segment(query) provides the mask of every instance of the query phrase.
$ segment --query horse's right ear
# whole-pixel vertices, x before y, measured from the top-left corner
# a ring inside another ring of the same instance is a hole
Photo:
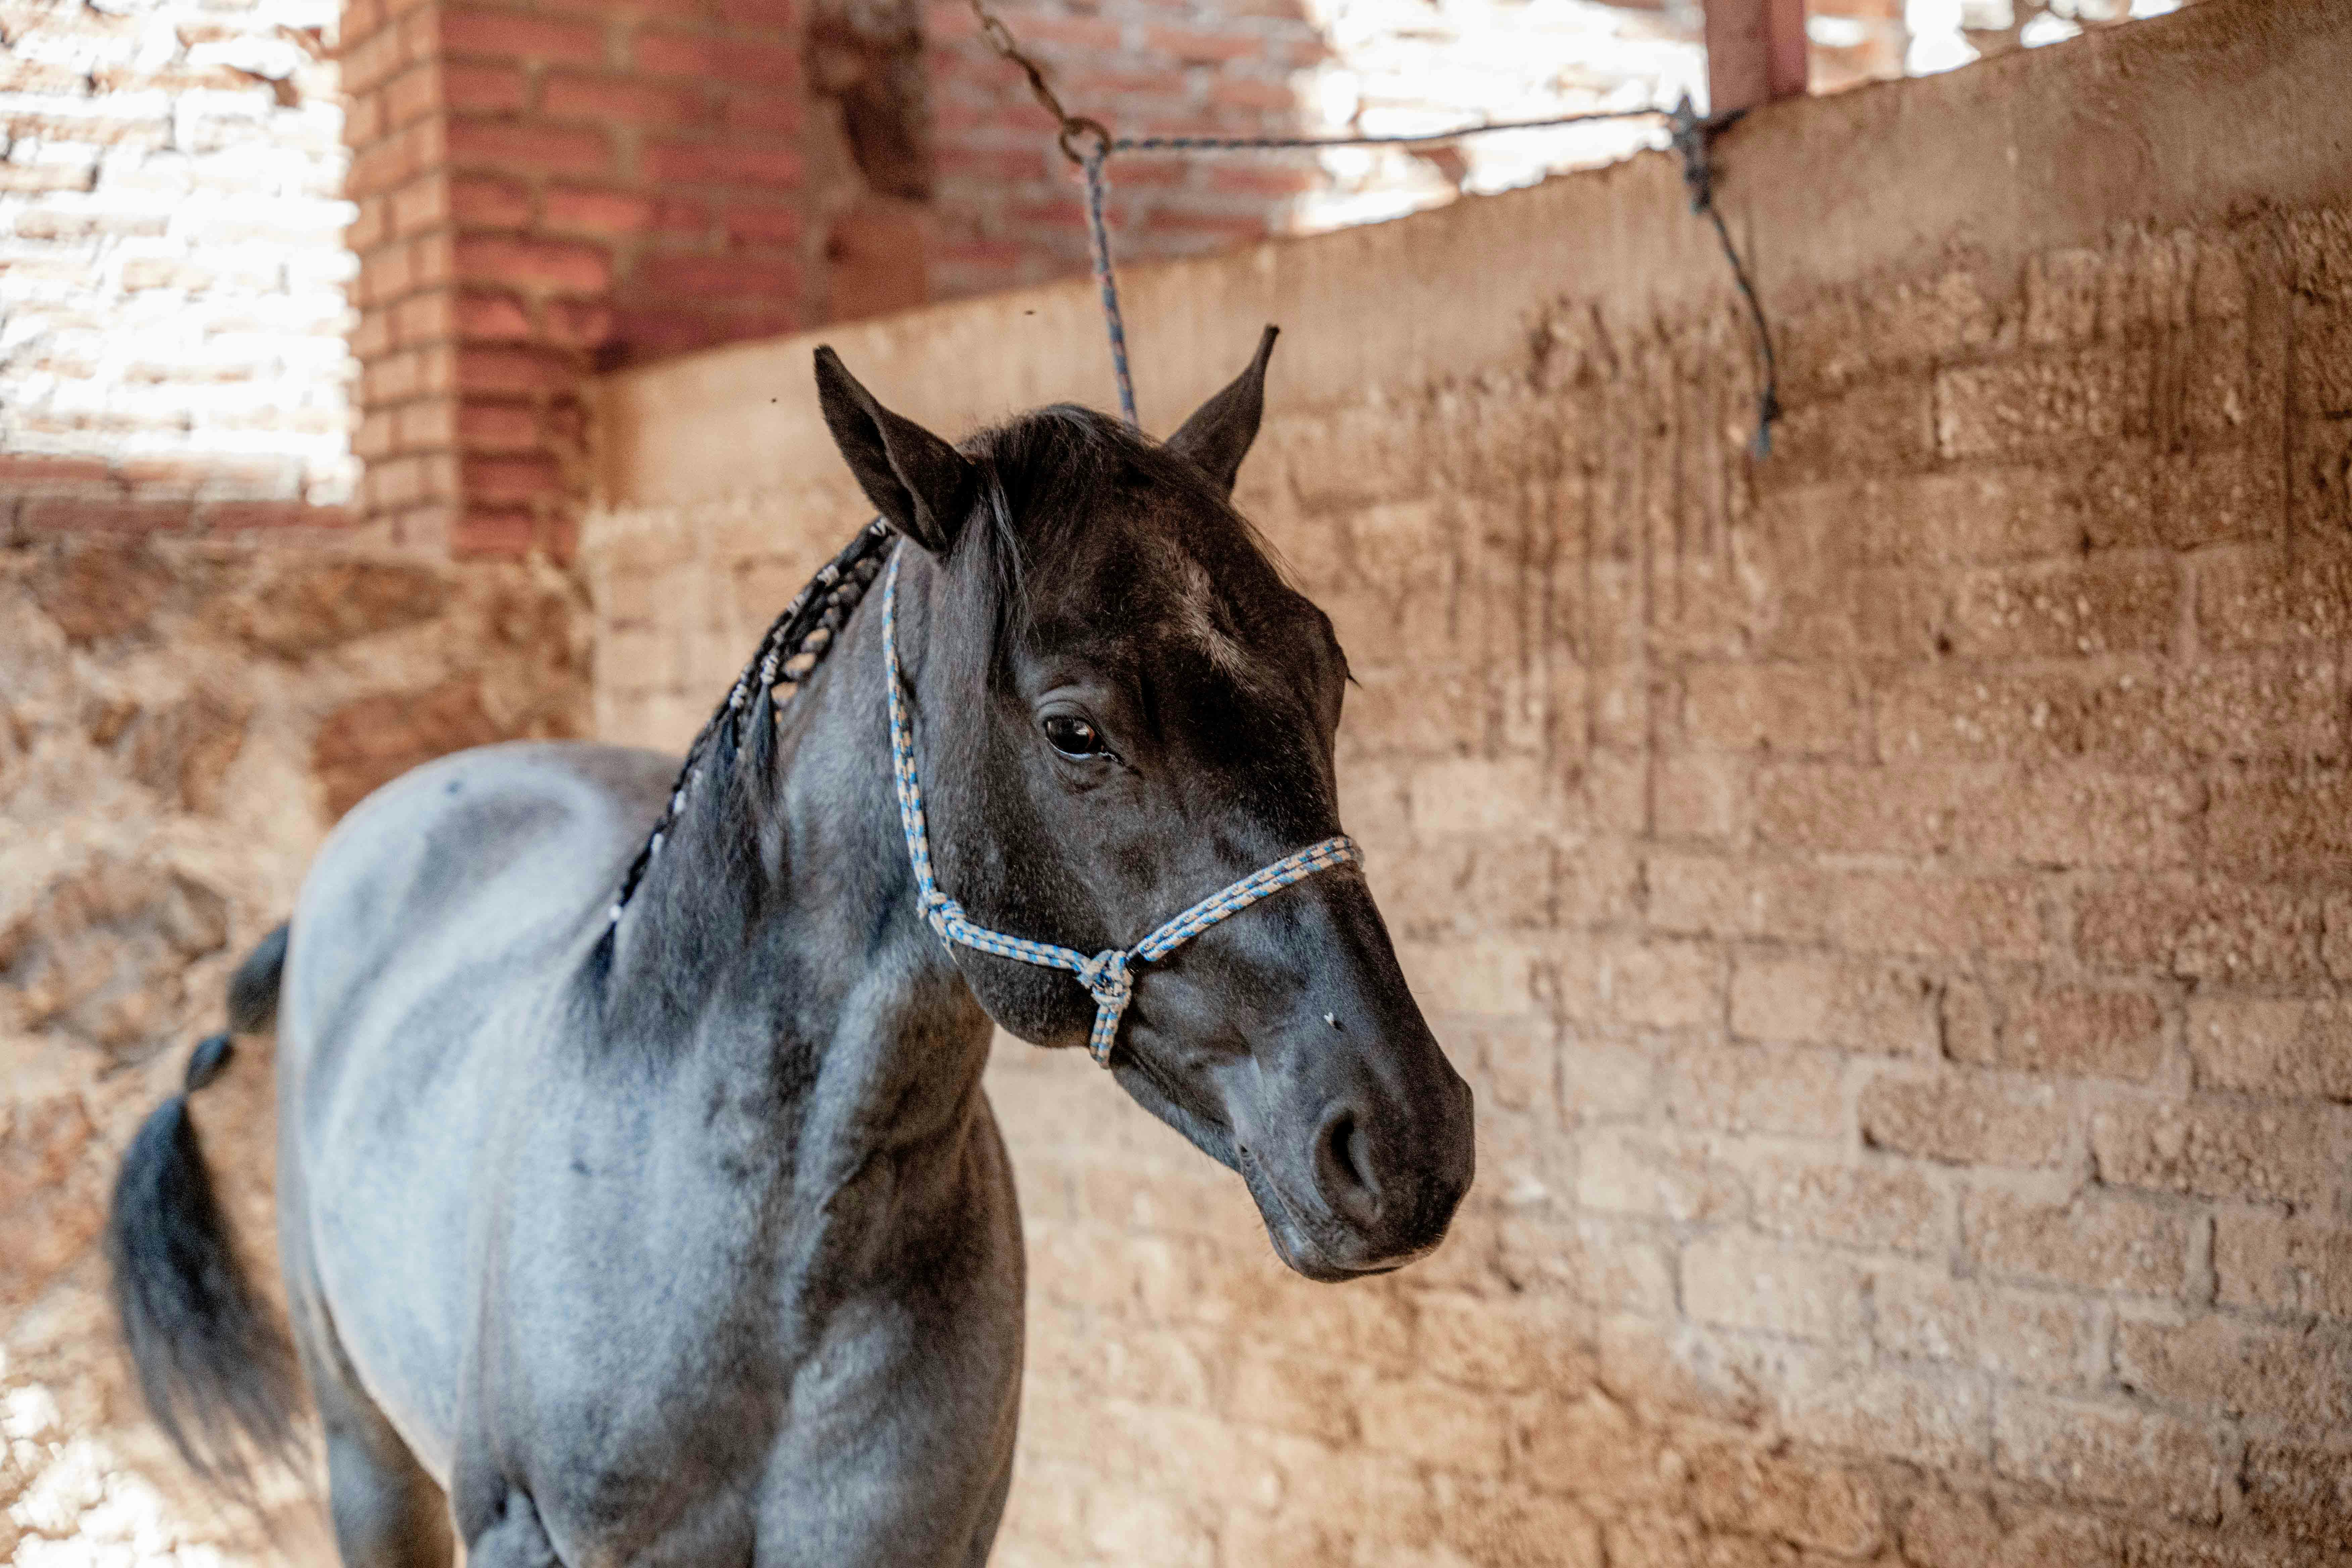
[[[1249,364],[1234,381],[1204,403],[1166,443],[1167,447],[1194,460],[1230,498],[1241,465],[1259,432],[1263,411],[1265,374],[1279,329],[1269,323]]]
[[[942,556],[950,549],[978,495],[976,468],[945,441],[917,424],[886,409],[851,374],[830,346],[815,349],[815,372],[822,413],[838,447],[865,492],[887,522],[923,549]]]

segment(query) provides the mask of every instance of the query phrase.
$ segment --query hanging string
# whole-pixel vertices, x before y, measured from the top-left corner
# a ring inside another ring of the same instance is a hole
[[[1112,144],[1101,127],[1087,122],[1087,133],[1095,138],[1081,156],[1081,169],[1085,184],[1091,263],[1104,313],[1122,417],[1131,426],[1139,426],[1122,315],[1111,258],[1105,207],[1108,193],[1107,164]]]
[[[1188,136],[1118,137],[1111,145],[1114,152],[1248,151],[1429,144],[1486,133],[1556,129],[1570,126],[1659,117],[1666,112],[1653,106],[1634,110],[1581,112],[1547,118],[1509,121],[1489,121],[1425,132],[1290,138]]]
[[[1777,390],[1777,359],[1768,324],[1757,292],[1714,198],[1714,169],[1709,153],[1712,137],[1745,114],[1743,110],[1710,121],[1698,118],[1686,93],[1670,119],[1672,142],[1683,159],[1683,179],[1691,195],[1691,211],[1709,218],[1736,284],[1747,304],[1759,346],[1762,369],[1751,451],[1759,460],[1770,456],[1771,432],[1781,413]]]
[[[1085,185],[1091,266],[1100,296],[1122,416],[1130,426],[1138,425],[1127,342],[1106,221],[1108,161],[1114,153],[1266,151],[1438,143],[1477,135],[1641,119],[1663,119],[1684,163],[1683,175],[1694,213],[1708,219],[1748,312],[1759,348],[1760,380],[1751,451],[1759,459],[1770,455],[1772,427],[1780,416],[1775,350],[1759,294],[1714,198],[1713,138],[1746,111],[1700,118],[1686,93],[1673,110],[1654,108],[1585,112],[1516,121],[1487,121],[1429,132],[1319,137],[1113,136],[1100,121],[1067,112],[1040,66],[982,0],[968,0],[984,42],[993,52],[1022,71],[1035,100],[1056,121],[1059,149],[1078,169]]]

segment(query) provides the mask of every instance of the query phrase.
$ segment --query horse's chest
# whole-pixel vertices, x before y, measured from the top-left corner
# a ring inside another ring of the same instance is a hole
[[[973,1510],[1008,1462],[1017,1344],[977,1342],[950,1324],[888,1300],[849,1302],[800,1336],[774,1332],[763,1344],[739,1337],[725,1322],[706,1322],[707,1339],[639,1332],[632,1354],[581,1352],[574,1372],[542,1363],[526,1426],[531,1436],[530,1487],[559,1560],[572,1568],[608,1564],[800,1564],[932,1563],[959,1560],[945,1543],[967,1540]]]
[[[723,1325],[705,1323],[709,1336],[698,1342],[641,1324],[614,1332],[603,1346],[583,1347],[569,1368],[536,1356],[527,1394],[510,1401],[511,1436],[529,1455],[521,1468],[562,1562],[578,1568],[592,1564],[750,1563],[761,1479],[787,1414],[772,1353],[751,1353]]]
[[[621,1141],[571,1148],[581,1166],[540,1205],[515,1205],[485,1281],[498,1300],[479,1394],[498,1415],[497,1465],[529,1489],[561,1561],[573,1568],[591,1563],[881,1564],[961,1562],[979,1504],[1010,1461],[1010,1416],[1019,1364],[1018,1244],[1001,1172],[990,1167],[971,1186],[933,1184],[947,1198],[912,1231],[892,1161],[872,1161],[822,1202],[761,1180],[711,1180],[707,1148],[681,1164],[624,1157]]]

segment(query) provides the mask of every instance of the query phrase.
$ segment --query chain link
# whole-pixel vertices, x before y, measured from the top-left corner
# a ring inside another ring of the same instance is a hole
[[[1074,144],[1074,137],[1090,134],[1097,142],[1096,156],[1106,156],[1112,147],[1112,138],[1107,127],[1095,119],[1070,114],[1054,90],[1042,64],[1022,48],[1009,28],[988,8],[983,0],[969,0],[982,39],[993,53],[1023,72],[1034,98],[1057,123],[1057,145],[1073,164],[1084,164],[1088,154]]]

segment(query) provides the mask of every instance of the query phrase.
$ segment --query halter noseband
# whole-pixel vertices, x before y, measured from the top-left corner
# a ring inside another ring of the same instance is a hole
[[[1128,949],[1108,949],[1090,957],[1074,950],[997,932],[971,923],[961,905],[939,889],[931,865],[925,814],[897,651],[895,608],[899,557],[894,550],[887,575],[883,606],[883,626],[895,786],[922,915],[944,942],[1042,967],[1062,968],[1074,973],[1097,1005],[1088,1048],[1097,1063],[1107,1068],[1134,984],[1133,964],[1158,961],[1192,937],[1294,882],[1333,866],[1362,864],[1361,850],[1352,838],[1339,834],[1270,864],[1187,909]]]

